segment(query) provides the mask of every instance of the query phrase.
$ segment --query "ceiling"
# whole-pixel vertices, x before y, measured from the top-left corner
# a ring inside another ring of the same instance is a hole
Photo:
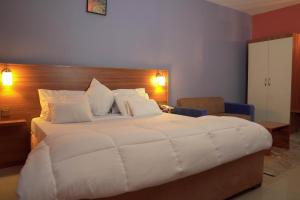
[[[262,13],[282,8],[286,7],[300,3],[300,0],[205,0],[216,4],[218,4],[227,7],[228,7],[253,15]]]

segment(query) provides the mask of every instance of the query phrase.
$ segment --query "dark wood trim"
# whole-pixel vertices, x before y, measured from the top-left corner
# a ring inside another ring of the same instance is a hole
[[[249,39],[248,44],[253,43],[267,41],[279,39],[290,37],[293,37],[294,33],[290,33],[281,35],[266,37],[255,39],[250,40]]]
[[[259,123],[260,124],[266,128],[267,129],[271,131],[287,127],[290,125],[288,124],[280,123],[276,122],[272,122],[267,121]]]
[[[292,112],[291,115],[291,133],[295,133],[295,132],[299,131],[300,127],[300,112]]]
[[[293,60],[292,79],[292,86],[291,90],[292,94],[291,99],[291,129],[292,133],[293,133],[299,130],[300,126],[300,79],[299,74],[300,76],[300,35],[298,34],[294,34],[294,38],[293,55]]]
[[[0,126],[13,126],[20,125],[24,124],[22,125],[26,124],[26,120],[25,119],[13,120],[5,120],[1,119],[0,122]]]
[[[300,35],[298,34],[294,34],[293,56],[293,60],[292,79],[292,92],[291,107],[292,113],[294,110],[299,111],[300,109],[300,68]]]

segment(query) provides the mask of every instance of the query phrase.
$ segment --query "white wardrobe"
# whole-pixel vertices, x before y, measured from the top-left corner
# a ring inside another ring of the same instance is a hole
[[[264,121],[268,121],[286,123],[290,123],[291,119],[290,120],[292,109],[292,94],[295,93],[292,88],[293,84],[292,82],[293,76],[295,49],[294,47],[295,43],[295,36],[289,36],[291,37],[249,43],[248,68],[248,104],[253,104],[255,107],[255,121],[259,122]]]

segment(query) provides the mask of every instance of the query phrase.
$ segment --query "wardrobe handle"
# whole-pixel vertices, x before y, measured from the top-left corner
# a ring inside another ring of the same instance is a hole
[[[267,78],[265,78],[265,83],[264,81],[265,88],[267,85]]]
[[[269,78],[268,81],[268,86],[271,86],[271,78]]]

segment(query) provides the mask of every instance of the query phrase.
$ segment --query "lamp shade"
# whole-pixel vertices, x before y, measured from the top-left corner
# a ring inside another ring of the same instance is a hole
[[[5,86],[11,86],[13,82],[13,79],[11,70],[9,70],[6,66],[2,71],[2,85]]]
[[[164,75],[159,72],[157,72],[156,77],[156,84],[160,86],[165,86],[166,84],[166,79]]]

